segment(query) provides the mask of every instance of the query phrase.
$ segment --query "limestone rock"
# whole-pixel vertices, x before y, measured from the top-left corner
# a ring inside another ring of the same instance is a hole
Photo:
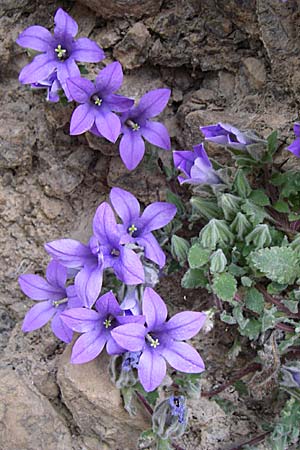
[[[266,70],[263,62],[257,58],[249,57],[244,60],[244,65],[247,78],[248,77],[250,84],[251,84],[258,90],[262,88],[266,82],[267,77],[266,74]]]
[[[115,47],[114,52],[114,57],[119,60],[123,67],[130,70],[140,67],[146,60],[148,55],[148,51],[150,40],[150,34],[148,30],[142,22],[136,22],[132,28],[130,28],[128,32],[122,41]]]
[[[79,0],[84,4],[94,11],[96,12],[96,14],[106,19],[111,19],[117,17],[122,17],[126,16],[133,17],[140,17],[145,15],[150,16],[156,13],[159,9],[163,0],[146,0],[141,2],[140,0],[112,0],[108,2],[104,0]]]
[[[57,378],[61,391],[64,402],[71,413],[76,424],[80,429],[83,435],[92,438],[98,438],[103,448],[106,444],[110,450],[133,450],[136,446],[137,440],[140,433],[150,427],[146,414],[142,408],[138,405],[138,414],[134,417],[130,417],[123,407],[122,401],[119,390],[110,382],[108,372],[108,357],[104,354],[89,363],[80,365],[73,365],[69,362],[71,351],[71,346],[69,346],[64,353],[60,361]]]
[[[59,415],[54,409],[48,400],[40,394],[28,380],[26,377],[22,377],[9,368],[1,368],[0,374],[0,448],[4,450],[64,450],[72,448],[70,432]]]

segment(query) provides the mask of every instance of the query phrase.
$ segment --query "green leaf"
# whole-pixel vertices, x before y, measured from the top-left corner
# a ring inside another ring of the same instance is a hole
[[[300,274],[300,270],[299,259],[295,251],[294,251],[289,247],[272,247],[259,250],[250,254],[249,259],[250,264],[256,269],[257,269],[271,280],[281,284],[293,284],[295,280]]]
[[[287,300],[283,300],[283,303],[292,313],[297,314],[298,312],[299,301],[298,300],[286,299]]]
[[[229,314],[225,311],[223,311],[220,316],[220,319],[224,322],[230,325],[236,324],[237,322],[235,318],[231,315]]]
[[[268,150],[268,155],[269,153],[272,157],[275,152],[276,152],[278,145],[278,134],[277,130],[274,130],[267,138]]]
[[[264,313],[262,317],[262,332],[264,332],[268,330],[269,329],[274,328],[275,324],[281,321],[281,319],[282,318],[278,317],[278,311],[275,305],[270,308],[264,310]]]
[[[256,340],[261,332],[261,323],[259,320],[252,318],[250,318],[248,322],[244,328],[240,330],[241,335],[246,336],[250,339],[252,340]]]
[[[264,298],[262,294],[255,288],[251,288],[246,291],[245,298],[245,304],[248,309],[259,314],[264,310]]]
[[[240,328],[242,330],[246,327],[249,321],[249,319],[246,319],[243,314],[243,305],[239,304],[233,308],[233,316],[235,317]]]
[[[234,386],[236,390],[240,396],[245,396],[249,394],[248,389],[246,383],[241,380],[239,380],[234,383]]]
[[[167,189],[166,196],[166,200],[170,203],[174,204],[175,205],[177,209],[177,213],[179,216],[183,216],[185,213],[185,207],[182,201],[179,196],[173,193],[172,191],[168,190]]]
[[[203,198],[194,196],[190,200],[190,202],[192,206],[192,212],[193,216],[198,217],[203,217],[208,220],[209,220],[213,218],[222,218],[223,216],[222,211],[214,200],[207,200]]]
[[[253,225],[257,225],[263,222],[264,220],[268,215],[264,208],[260,206],[255,204],[249,200],[246,200],[241,207],[242,211],[248,216]]]
[[[267,196],[263,190],[259,189],[252,191],[249,197],[250,200],[257,205],[262,206],[268,206],[270,203],[269,197]]]
[[[212,289],[213,287],[213,292],[221,299],[225,301],[232,301],[237,290],[237,282],[235,278],[229,273],[225,273],[217,274],[214,276]]]
[[[199,269],[189,269],[185,274],[183,278],[182,279],[181,284],[183,288],[190,289],[202,287],[206,287],[208,281],[203,270]]]
[[[194,244],[190,249],[188,255],[188,260],[189,264],[192,269],[196,269],[201,267],[208,263],[211,252],[210,250],[206,249],[205,249],[199,244]]]
[[[290,210],[289,206],[287,202],[283,200],[278,200],[273,206],[275,210],[281,213],[289,213],[290,211]]]
[[[238,169],[236,173],[235,178],[233,184],[233,190],[236,191],[239,196],[245,199],[250,195],[252,190],[248,181],[242,169]]]
[[[242,276],[241,278],[241,282],[244,287],[251,287],[253,283],[253,280],[250,280],[252,279],[246,276]]]

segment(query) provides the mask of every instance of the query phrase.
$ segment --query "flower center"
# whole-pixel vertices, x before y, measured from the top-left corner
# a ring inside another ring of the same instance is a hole
[[[128,232],[132,237],[134,233],[138,230],[136,226],[133,224],[128,228]]]
[[[111,326],[112,322],[112,319],[108,318],[104,320],[103,323],[106,329],[107,329]]]
[[[68,53],[66,49],[62,48],[61,44],[58,44],[56,48],[55,47],[55,51],[57,55],[58,59],[63,60],[67,59],[68,57]]]
[[[66,298],[63,299],[54,301],[52,301],[52,306],[54,306],[56,308],[60,307],[58,306],[60,305],[68,302],[68,299]]]
[[[103,100],[96,94],[95,94],[91,97],[91,101],[97,106],[101,106]]]
[[[130,119],[126,119],[128,120],[124,123],[134,131],[136,131],[140,129],[140,125],[132,120]]]
[[[159,340],[157,338],[155,339],[149,334],[147,334],[146,337],[148,341],[149,342],[151,347],[155,348],[160,345]]]
[[[114,256],[120,256],[120,251],[117,249],[112,249],[111,251],[111,255]]]

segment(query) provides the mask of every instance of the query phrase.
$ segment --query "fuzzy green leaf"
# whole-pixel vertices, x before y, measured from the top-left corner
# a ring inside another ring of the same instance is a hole
[[[199,269],[189,269],[185,274],[182,279],[181,283],[183,288],[190,289],[202,287],[206,286],[208,282],[203,270]]]
[[[206,249],[204,249],[201,245],[197,244],[194,244],[190,249],[188,255],[188,260],[189,264],[192,269],[196,269],[201,267],[208,263],[211,252],[210,250]]]
[[[270,247],[272,248],[261,249],[255,252],[252,252],[249,257],[250,263],[254,268],[258,270],[271,280],[281,284],[293,284],[295,280],[300,274],[300,270],[299,259],[295,251],[288,247]]]
[[[251,288],[246,291],[245,298],[245,304],[247,308],[259,314],[263,311],[264,307],[264,298],[262,294],[255,288]]]
[[[250,200],[257,205],[262,206],[266,206],[270,204],[270,202],[269,198],[265,193],[263,190],[259,189],[252,191],[249,197]]]
[[[232,301],[237,290],[237,282],[235,278],[229,273],[225,273],[217,274],[214,276],[213,285],[212,287],[215,294],[221,299],[225,301]]]

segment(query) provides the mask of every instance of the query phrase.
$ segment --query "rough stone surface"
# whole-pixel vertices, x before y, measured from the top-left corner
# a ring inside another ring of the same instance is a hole
[[[108,371],[108,357],[104,355],[93,361],[87,364],[81,365],[73,365],[69,362],[72,349],[68,348],[64,353],[61,359],[58,374],[58,381],[64,402],[72,414],[74,421],[81,430],[83,434],[91,439],[98,439],[100,445],[107,445],[110,449],[130,450],[134,448],[141,432],[149,427],[149,422],[145,414],[139,406],[138,411],[138,415],[131,418],[123,408],[122,401],[120,393],[109,380]]]
[[[51,405],[49,401],[44,397],[23,377],[18,376],[12,369],[0,369],[0,448],[12,450],[64,450],[72,448],[70,433],[63,420]]]
[[[119,60],[125,69],[135,69],[139,67],[146,61],[148,54],[148,49],[150,41],[150,34],[148,30],[145,25],[141,22],[136,22],[132,28],[130,28],[128,32],[124,38],[115,48],[113,54],[116,59]]]
[[[117,17],[129,16],[130,17],[140,17],[146,15],[150,15],[154,14],[159,10],[162,0],[146,0],[142,2],[138,0],[113,0],[108,3],[108,2],[101,0],[79,0],[84,4],[96,12],[96,14],[101,16],[104,18],[109,19]]]

